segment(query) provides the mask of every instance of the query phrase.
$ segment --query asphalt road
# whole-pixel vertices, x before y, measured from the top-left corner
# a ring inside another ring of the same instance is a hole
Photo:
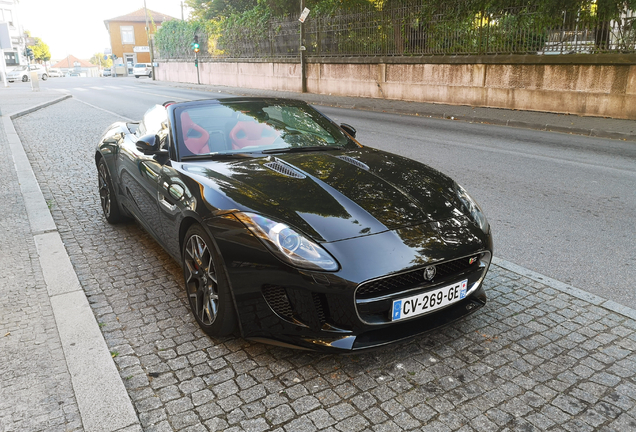
[[[493,228],[495,243],[495,255],[519,265],[632,308],[636,308],[636,291],[633,286],[636,273],[636,143],[590,138],[563,134],[372,112],[318,107],[336,121],[350,123],[358,129],[358,138],[363,144],[397,153],[423,162],[448,174],[461,183],[482,206]],[[137,119],[154,103],[229,96],[222,94],[144,85],[145,78],[62,78],[40,83],[44,87],[71,93],[76,99],[131,119]]]

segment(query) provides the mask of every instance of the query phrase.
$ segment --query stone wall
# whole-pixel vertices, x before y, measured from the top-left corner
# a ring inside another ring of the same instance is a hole
[[[504,64],[462,63],[458,64],[440,63],[415,64],[395,63],[308,63],[307,68],[307,90],[311,93],[391,99],[450,104],[552,112],[630,119],[636,119],[636,64]],[[301,91],[300,65],[296,63],[283,63],[214,62],[200,64],[200,82],[207,84],[291,91]],[[156,68],[157,79],[162,80],[197,83],[196,69],[193,63],[167,62]]]

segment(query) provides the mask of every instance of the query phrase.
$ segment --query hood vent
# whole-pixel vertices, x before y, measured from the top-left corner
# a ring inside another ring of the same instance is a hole
[[[349,163],[360,168],[368,171],[369,170],[369,166],[365,164],[354,158],[347,156],[336,156],[337,158]]]
[[[305,175],[295,170],[291,167],[285,164],[278,160],[274,160],[276,161],[265,163],[264,166],[278,173],[289,177],[299,179],[303,179],[307,177]]]

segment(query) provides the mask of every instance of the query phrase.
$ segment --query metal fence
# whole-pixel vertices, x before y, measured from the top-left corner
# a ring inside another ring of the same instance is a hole
[[[610,21],[595,13],[595,2],[590,0],[588,7],[572,11],[562,11],[548,15],[537,6],[524,2],[517,6],[493,12],[467,9],[469,2],[454,1],[431,10],[430,2],[421,1],[383,10],[370,8],[353,13],[349,12],[330,15],[310,15],[305,24],[305,45],[307,57],[351,57],[513,54],[619,53],[636,51],[636,13],[626,10]],[[298,57],[300,44],[299,23],[296,17],[270,19],[264,28],[227,28],[215,42],[215,53],[202,52],[200,58],[270,59]],[[175,58],[169,53],[157,53],[159,58]]]

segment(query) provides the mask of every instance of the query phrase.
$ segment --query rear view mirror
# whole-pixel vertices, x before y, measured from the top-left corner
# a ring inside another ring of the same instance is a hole
[[[350,125],[345,123],[341,123],[340,126],[344,131],[352,137],[355,138],[357,130],[352,126]]]
[[[153,134],[149,134],[139,138],[136,143],[136,148],[145,155],[167,154],[167,151],[159,149],[160,143],[160,139],[158,135]]]

